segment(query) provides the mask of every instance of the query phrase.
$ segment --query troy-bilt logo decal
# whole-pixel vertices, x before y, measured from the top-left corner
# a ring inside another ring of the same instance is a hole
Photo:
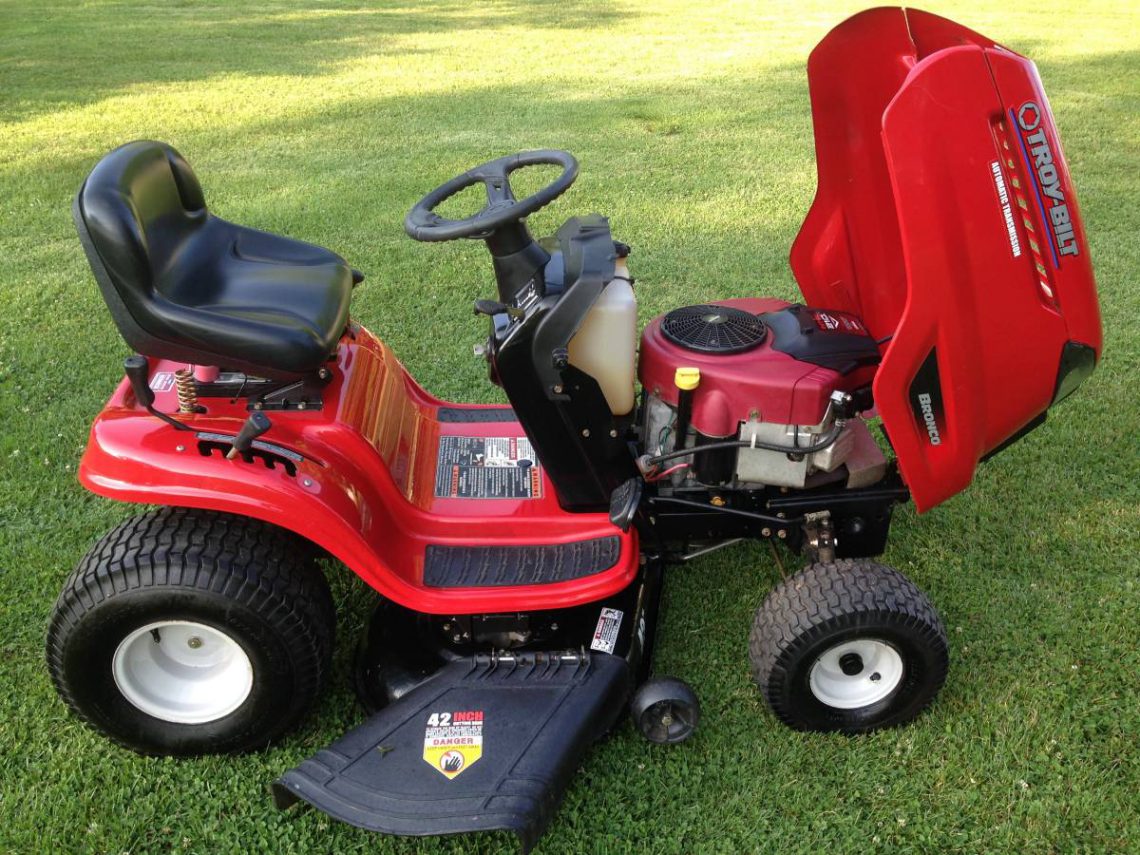
[[[913,412],[918,423],[925,432],[932,447],[942,445],[945,422],[940,379],[937,362],[936,349],[932,349],[917,372],[909,390],[909,395]]]
[[[1079,255],[1079,248],[1053,150],[1042,124],[1043,110],[1036,102],[1027,101],[1011,114],[1020,130],[1021,146],[1035,189],[1042,216],[1051,228],[1053,238],[1049,245],[1054,255],[1054,262],[1059,266],[1058,255]],[[1045,199],[1049,200],[1047,211]]]

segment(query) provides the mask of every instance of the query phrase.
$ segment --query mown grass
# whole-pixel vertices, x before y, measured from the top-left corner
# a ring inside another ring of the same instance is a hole
[[[74,479],[88,424],[117,380],[125,349],[103,307],[70,224],[69,198],[99,155],[127,139],[152,136],[176,144],[200,173],[213,208],[228,218],[334,247],[370,276],[356,296],[355,315],[384,338],[434,393],[461,400],[496,400],[467,344],[482,333],[470,315],[471,299],[489,294],[492,273],[479,245],[420,246],[402,236],[401,216],[425,190],[469,165],[508,151],[547,146],[572,149],[584,171],[569,197],[532,220],[543,231],[575,212],[603,211],[632,245],[644,320],[676,304],[751,294],[794,295],[785,255],[814,191],[814,169],[804,61],[814,42],[859,5],[845,2],[769,3],[405,2],[0,2],[0,742],[0,850],[122,852],[505,852],[510,841],[494,835],[463,841],[393,841],[330,822],[315,812],[276,813],[267,796],[267,782],[361,717],[347,684],[348,653],[369,609],[368,591],[346,572],[333,573],[343,612],[336,684],[311,721],[276,748],[252,756],[181,761],[139,758],[112,746],[71,719],[51,689],[41,657],[46,621],[62,579],[93,540],[132,509],[87,496]],[[1140,531],[1137,438],[1140,104],[1140,17],[1131,3],[1034,3],[936,3],[933,8],[1036,58],[1064,136],[1097,266],[1106,332],[1105,357],[1096,375],[1039,430],[985,467],[970,490],[921,519],[900,513],[886,558],[925,587],[942,611],[953,640],[953,673],[936,706],[911,727],[858,739],[794,733],[774,723],[749,680],[744,649],[751,612],[778,575],[765,550],[750,547],[691,564],[671,576],[658,668],[689,679],[703,698],[706,724],[693,742],[671,751],[648,746],[626,727],[587,758],[540,852],[952,851],[963,852],[1125,851],[1140,842],[1137,535]]]

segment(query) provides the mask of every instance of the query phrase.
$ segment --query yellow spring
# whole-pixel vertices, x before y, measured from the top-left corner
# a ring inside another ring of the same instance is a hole
[[[180,413],[193,413],[197,411],[198,403],[195,381],[192,370],[188,368],[176,370],[174,374]]]

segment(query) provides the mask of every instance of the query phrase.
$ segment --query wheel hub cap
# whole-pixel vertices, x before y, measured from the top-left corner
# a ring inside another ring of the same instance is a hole
[[[253,685],[253,668],[248,656],[235,639],[215,627],[191,621],[161,621],[148,624],[133,631],[119,644],[112,658],[112,670],[116,686],[128,701],[143,712],[165,721],[184,724],[200,724],[220,719],[240,707],[249,696]]]
[[[828,706],[840,709],[856,709],[876,703],[891,694],[902,681],[904,667],[901,655],[893,645],[878,639],[859,639],[840,643],[824,651],[812,666],[809,676],[809,687],[816,699]]]
[[[664,699],[649,707],[642,715],[642,730],[651,741],[663,744],[682,741],[695,727],[693,711],[684,704]]]

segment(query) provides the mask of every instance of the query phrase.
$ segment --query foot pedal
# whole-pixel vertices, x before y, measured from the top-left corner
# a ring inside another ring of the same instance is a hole
[[[603,654],[551,652],[473,657],[450,663],[435,676],[278,779],[273,786],[275,801],[283,809],[302,799],[335,818],[366,829],[399,835],[418,836],[507,829],[518,836],[524,852],[529,851],[545,830],[580,759],[590,744],[613,726],[624,707],[629,692],[629,670],[624,658]]]

